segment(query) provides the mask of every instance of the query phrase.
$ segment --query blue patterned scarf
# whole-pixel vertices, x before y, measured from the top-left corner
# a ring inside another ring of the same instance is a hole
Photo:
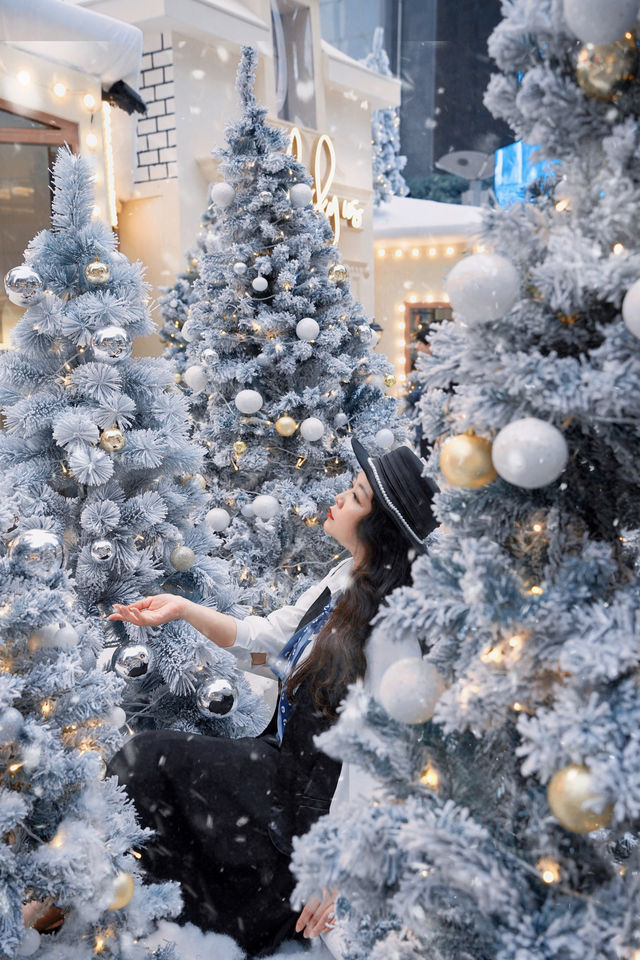
[[[281,744],[285,727],[290,713],[291,705],[286,693],[286,681],[306,648],[311,641],[318,633],[325,622],[340,595],[340,593],[333,594],[327,604],[317,617],[307,623],[293,634],[278,656],[270,665],[272,672],[278,677],[281,682],[277,711],[277,737]]]

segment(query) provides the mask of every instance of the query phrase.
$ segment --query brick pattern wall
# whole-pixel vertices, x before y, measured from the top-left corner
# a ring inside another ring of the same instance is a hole
[[[142,83],[140,93],[147,106],[147,114],[137,123],[137,166],[135,182],[139,183],[177,177],[177,161],[173,58],[170,32],[145,36],[145,50],[142,60]]]

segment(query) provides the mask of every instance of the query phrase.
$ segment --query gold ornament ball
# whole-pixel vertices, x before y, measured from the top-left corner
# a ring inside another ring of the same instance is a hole
[[[182,375],[179,371],[174,374],[174,381],[177,385],[178,384],[182,382]]]
[[[126,438],[123,432],[116,427],[103,430],[100,436],[100,445],[107,453],[116,453],[122,451],[126,445]]]
[[[590,809],[583,809],[583,804],[594,796],[591,790],[591,776],[588,768],[584,765],[570,764],[555,773],[548,784],[547,797],[552,812],[558,821],[567,829],[575,833],[584,834],[607,826],[611,820],[613,808],[610,803],[600,813]]]
[[[247,445],[245,441],[241,440],[238,440],[233,443],[233,449],[235,454],[239,456],[245,453],[247,449]]]
[[[340,263],[336,263],[331,266],[328,271],[328,279],[337,284],[342,284],[348,279],[348,272],[346,266]]]
[[[384,385],[387,387],[393,387],[396,383],[396,377],[392,374],[388,374],[384,376]]]
[[[93,286],[102,285],[108,281],[110,277],[110,270],[108,265],[97,259],[85,266],[85,276],[88,283]]]
[[[630,32],[616,42],[607,44],[584,44],[579,50],[576,63],[576,76],[578,84],[587,97],[607,101],[613,100],[623,87],[634,79],[638,64],[638,53],[635,34]]]
[[[295,432],[298,426],[297,422],[291,416],[281,416],[275,423],[275,428],[280,435],[286,437],[292,436]]]
[[[132,876],[124,871],[120,871],[114,881],[114,898],[108,909],[113,910],[121,909],[129,904],[133,896],[135,885]]]
[[[192,479],[199,484],[202,489],[206,489],[206,481],[203,475],[199,473],[193,475]]]
[[[447,482],[453,486],[469,489],[474,489],[490,484],[498,475],[493,465],[491,454],[492,444],[488,439],[471,434],[462,434],[448,438],[443,444],[440,453],[440,469]]]

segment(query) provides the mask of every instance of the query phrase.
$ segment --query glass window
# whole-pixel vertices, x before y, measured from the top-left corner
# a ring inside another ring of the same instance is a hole
[[[24,251],[29,241],[40,231],[49,227],[51,222],[51,172],[59,147],[65,142],[77,150],[77,125],[48,115],[29,111],[15,112],[18,108],[6,101],[0,101],[0,279],[12,268],[22,263]],[[0,288],[0,349],[9,347],[9,331],[24,311],[8,301],[2,284]]]
[[[309,7],[291,0],[271,0],[271,9],[278,118],[297,125],[316,128],[316,96],[314,74],[312,25]]]
[[[408,314],[409,321],[406,339],[406,367],[407,373],[415,369],[417,354],[421,352],[430,353],[429,338],[429,330],[432,325],[446,319],[451,319],[452,313],[451,307],[445,303],[434,303],[432,304],[409,304]]]

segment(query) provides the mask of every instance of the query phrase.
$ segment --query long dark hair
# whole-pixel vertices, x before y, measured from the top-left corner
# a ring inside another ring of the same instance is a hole
[[[364,649],[370,630],[370,623],[386,595],[398,587],[408,584],[411,578],[411,546],[395,524],[374,498],[371,511],[358,523],[357,534],[363,554],[362,562],[353,570],[349,586],[342,595],[316,638],[310,655],[293,670],[286,683],[287,694],[290,699],[299,685],[305,681],[309,682],[312,700],[316,708],[329,718],[335,718],[337,707],[344,696],[347,685],[364,676],[366,665]]]

